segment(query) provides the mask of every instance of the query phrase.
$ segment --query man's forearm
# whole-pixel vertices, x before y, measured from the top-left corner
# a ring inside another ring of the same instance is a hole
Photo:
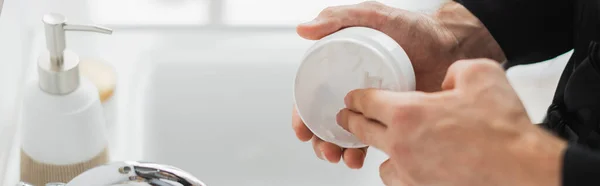
[[[524,170],[519,174],[520,178],[514,178],[514,180],[525,180],[513,183],[513,185],[558,186],[595,186],[599,185],[600,179],[600,152],[591,150],[577,144],[568,144],[564,141],[559,139],[539,128],[530,130],[530,135],[524,137],[515,143],[512,154],[517,157],[517,161]]]
[[[506,143],[510,146],[508,155],[504,156],[514,157],[514,163],[518,164],[518,168],[507,174],[512,176],[511,181],[504,182],[508,185],[541,186],[561,186],[564,155],[567,144],[566,142],[535,126],[529,126],[520,130],[526,131],[516,141],[507,141]]]

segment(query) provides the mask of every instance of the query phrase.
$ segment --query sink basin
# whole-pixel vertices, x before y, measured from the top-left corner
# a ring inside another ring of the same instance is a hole
[[[313,185],[317,186],[346,185],[361,185],[368,186],[381,185],[378,174],[378,165],[385,160],[379,151],[370,156],[363,170],[350,170],[341,163],[337,165],[331,164],[316,158],[309,143],[303,144],[296,139],[290,124],[291,118],[292,99],[291,95],[294,75],[299,61],[307,45],[289,46],[295,44],[291,41],[283,45],[263,43],[275,39],[273,34],[260,35],[251,41],[246,38],[230,42],[243,48],[226,46],[227,50],[213,49],[191,50],[187,53],[180,51],[172,53],[156,51],[150,52],[144,60],[152,64],[143,78],[137,91],[143,92],[139,99],[142,104],[139,115],[143,145],[142,150],[143,160],[159,162],[179,167],[197,176],[209,185],[218,186],[240,185],[275,186],[285,185],[294,186]],[[272,45],[265,48],[255,48],[250,46],[258,44],[262,40],[261,45]]]
[[[250,186],[305,186],[331,186],[335,185],[372,186],[382,185],[377,169],[387,156],[376,149],[370,149],[364,167],[359,170],[351,170],[342,163],[332,164],[316,158],[309,143],[301,143],[296,139],[291,127],[292,89],[294,75],[303,54],[313,42],[304,40],[297,36],[293,28],[198,28],[122,27],[106,25],[115,29],[113,36],[69,32],[68,46],[84,57],[100,57],[113,65],[118,75],[113,126],[110,130],[110,153],[112,161],[133,160],[147,161],[173,165],[189,172],[211,186],[245,185]],[[535,119],[542,117],[540,110],[548,104],[559,73],[533,77],[523,77],[533,71],[547,69],[548,65],[540,65],[535,69],[510,71],[509,77]],[[30,78],[36,78],[35,57],[44,47],[42,33],[38,33],[29,67]],[[552,79],[537,89],[535,96],[522,91],[530,84],[539,83],[538,79]],[[12,173],[18,172],[18,151],[15,147],[13,152]],[[548,100],[536,99],[531,103],[532,97],[540,97],[539,92],[544,93]],[[9,181],[4,183],[16,183],[17,175],[9,175]],[[556,69],[564,67],[564,62],[559,62]],[[523,78],[537,81],[519,81]]]
[[[253,185],[272,186],[287,185],[293,186],[310,185],[377,185],[378,181],[377,166],[384,159],[370,158],[363,170],[351,170],[341,165],[332,165],[316,158],[309,144],[302,144],[297,140],[290,126],[291,84],[295,69],[295,63],[280,62],[284,58],[271,58],[264,52],[262,59],[230,59],[223,57],[219,59],[201,58],[195,61],[159,60],[140,90],[146,93],[142,98],[144,105],[142,110],[143,159],[177,166],[198,176],[209,185]],[[287,60],[298,59],[297,55],[291,55]]]

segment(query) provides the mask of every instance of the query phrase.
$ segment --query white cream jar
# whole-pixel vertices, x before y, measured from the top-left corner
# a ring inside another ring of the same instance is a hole
[[[344,98],[350,90],[365,88],[377,88],[395,91],[410,91],[415,90],[415,77],[412,65],[406,53],[398,43],[386,34],[370,28],[360,27],[349,27],[341,30],[323,38],[314,44],[305,55],[297,72],[294,87],[294,99],[298,113],[308,128],[317,136],[325,141],[333,143],[344,148],[359,148],[367,146],[350,133],[339,126],[336,121],[336,114],[345,107]]]

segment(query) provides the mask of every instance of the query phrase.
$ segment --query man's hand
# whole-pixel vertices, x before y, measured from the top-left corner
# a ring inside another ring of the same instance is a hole
[[[298,34],[306,39],[317,40],[343,28],[355,26],[369,27],[383,32],[391,37],[403,47],[413,64],[416,76],[418,90],[430,92],[439,90],[442,81],[449,65],[460,59],[477,58],[489,58],[499,61],[504,61],[505,57],[501,49],[482,23],[463,6],[454,2],[447,3],[433,15],[424,14],[390,7],[380,3],[372,1],[354,5],[331,7],[324,10],[312,21],[302,24],[297,27]]]
[[[417,90],[429,92],[438,91],[449,65],[459,59],[484,57],[500,61],[505,61],[504,54],[494,39],[480,21],[461,5],[452,1],[445,5],[433,15],[418,13],[389,7],[377,2],[366,2],[362,4],[332,7],[323,10],[317,18],[312,21],[298,26],[297,31],[300,36],[313,40],[319,39],[343,28],[355,26],[369,27],[383,32],[390,36],[402,46],[411,60],[415,71]],[[298,138],[303,141],[312,140],[315,152],[318,157],[335,163],[339,162],[342,156],[345,163],[352,168],[361,168],[366,154],[366,149],[343,149],[331,143],[325,142],[314,136],[301,120],[294,109],[292,114],[293,118],[292,124]]]
[[[403,185],[470,186],[495,185],[560,186],[562,158],[566,143],[537,127],[532,125],[521,102],[505,77],[505,73],[498,63],[490,60],[479,59],[455,62],[449,69],[442,86],[443,90],[435,93],[413,92],[393,92],[373,89],[355,90],[349,93],[345,99],[346,108],[340,111],[337,117],[338,122],[341,126],[355,135],[364,143],[386,152],[391,158],[380,166],[380,174],[386,185]]]

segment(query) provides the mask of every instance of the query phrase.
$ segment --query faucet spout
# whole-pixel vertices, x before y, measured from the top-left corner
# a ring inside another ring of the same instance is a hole
[[[161,186],[172,185],[160,180],[166,180],[176,182],[182,185],[187,186],[207,186],[196,178],[190,174],[182,170],[172,166],[158,164],[148,163],[138,163],[138,165],[134,165],[134,169],[136,173],[136,175],[147,180],[157,181],[156,185]],[[152,184],[154,182],[149,182]]]

